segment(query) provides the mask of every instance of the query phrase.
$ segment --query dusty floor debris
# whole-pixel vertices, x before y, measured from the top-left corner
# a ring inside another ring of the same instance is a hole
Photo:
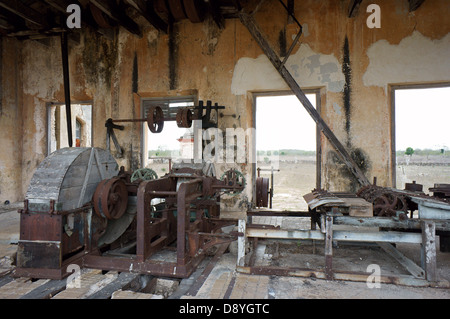
[[[67,289],[65,280],[57,285],[58,281],[44,280],[33,280],[26,278],[13,278],[10,273],[14,270],[12,250],[18,246],[5,241],[0,244],[2,267],[0,274],[0,299],[26,298],[32,296],[60,299],[110,298],[117,299],[272,299],[296,299],[300,298],[317,299],[450,299],[450,289],[439,288],[398,286],[391,284],[381,284],[380,288],[369,288],[364,282],[330,281],[320,279],[277,276],[266,276],[248,275],[236,272],[236,251],[232,247],[219,258],[205,279],[201,277],[212,257],[207,257],[190,278],[179,280],[171,278],[157,278],[152,282],[148,276],[129,277],[125,279],[116,272],[103,272],[99,270],[82,269],[79,287]],[[323,264],[322,243],[293,242],[266,240],[258,245],[257,262],[262,265],[298,266],[319,267]],[[399,274],[406,272],[398,263],[375,246],[338,245],[334,250],[336,252],[335,261],[336,268],[361,270],[371,263],[380,263],[383,272]],[[0,213],[0,233],[11,238],[17,236],[14,224],[20,222],[16,209]],[[440,277],[450,281],[450,253],[439,253],[437,258]],[[399,249],[414,261],[420,260],[416,247],[409,245],[400,245]],[[287,225],[294,223],[303,223],[291,218],[266,220],[266,222]],[[190,289],[196,284],[200,284],[198,289]],[[5,219],[9,223],[2,223]]]

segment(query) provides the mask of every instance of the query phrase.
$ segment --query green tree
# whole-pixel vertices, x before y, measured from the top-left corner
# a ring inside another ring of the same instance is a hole
[[[408,147],[405,152],[406,155],[411,155],[409,156],[413,155],[414,151],[414,149],[410,147]]]

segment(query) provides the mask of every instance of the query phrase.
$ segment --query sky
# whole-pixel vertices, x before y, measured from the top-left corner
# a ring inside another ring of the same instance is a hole
[[[271,150],[292,149],[316,151],[316,124],[295,95],[281,96],[258,97],[256,104],[256,138],[257,150]],[[316,94],[305,94],[315,108],[316,106]]]
[[[450,149],[450,87],[444,88],[414,89],[403,89],[395,91],[395,110],[396,132],[396,150],[404,150],[408,147],[415,149]]]

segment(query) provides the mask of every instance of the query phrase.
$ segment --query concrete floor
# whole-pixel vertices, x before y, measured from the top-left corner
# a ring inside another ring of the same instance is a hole
[[[235,243],[219,260],[198,289],[192,290],[193,285],[206,268],[208,262],[212,258],[207,258],[197,269],[191,278],[176,281],[176,289],[164,297],[171,299],[353,299],[450,299],[450,289],[446,288],[416,287],[399,286],[391,284],[381,284],[379,288],[369,288],[365,282],[336,281],[329,281],[321,279],[293,277],[248,275],[236,272],[236,263],[237,257]],[[257,250],[256,265],[290,266],[314,268],[323,266],[323,249],[322,244],[316,244],[313,252],[313,247],[310,243],[302,242],[296,242],[261,240]],[[407,274],[403,267],[376,247],[363,247],[343,245],[338,244],[334,251],[334,265],[336,269],[364,271],[368,264],[379,263],[383,274]],[[16,210],[21,207],[21,203],[0,206],[0,277],[11,267],[10,263],[16,251],[19,234],[19,215]],[[445,282],[450,282],[450,253],[440,253],[438,248],[437,262],[439,278]],[[406,245],[396,247],[416,263],[420,260],[420,248]],[[124,292],[120,291],[115,293],[116,298],[155,299],[155,295],[138,292]],[[283,225],[291,221],[279,217],[275,219],[258,221],[274,224]],[[15,283],[19,292],[19,286],[27,280],[20,279]],[[38,285],[39,280],[29,284]],[[98,272],[94,272],[93,276],[99,276]],[[67,298],[77,298],[69,294]]]

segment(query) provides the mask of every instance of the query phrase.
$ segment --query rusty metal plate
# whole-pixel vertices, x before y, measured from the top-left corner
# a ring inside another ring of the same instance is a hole
[[[20,240],[35,240],[56,241],[60,241],[61,239],[62,228],[61,217],[60,215],[53,215],[46,213],[33,213],[29,214],[21,214],[20,219]]]
[[[37,242],[19,241],[18,245],[17,256],[17,267],[26,268],[44,268],[57,269],[61,267],[61,261],[62,259],[60,247],[60,242]]]

